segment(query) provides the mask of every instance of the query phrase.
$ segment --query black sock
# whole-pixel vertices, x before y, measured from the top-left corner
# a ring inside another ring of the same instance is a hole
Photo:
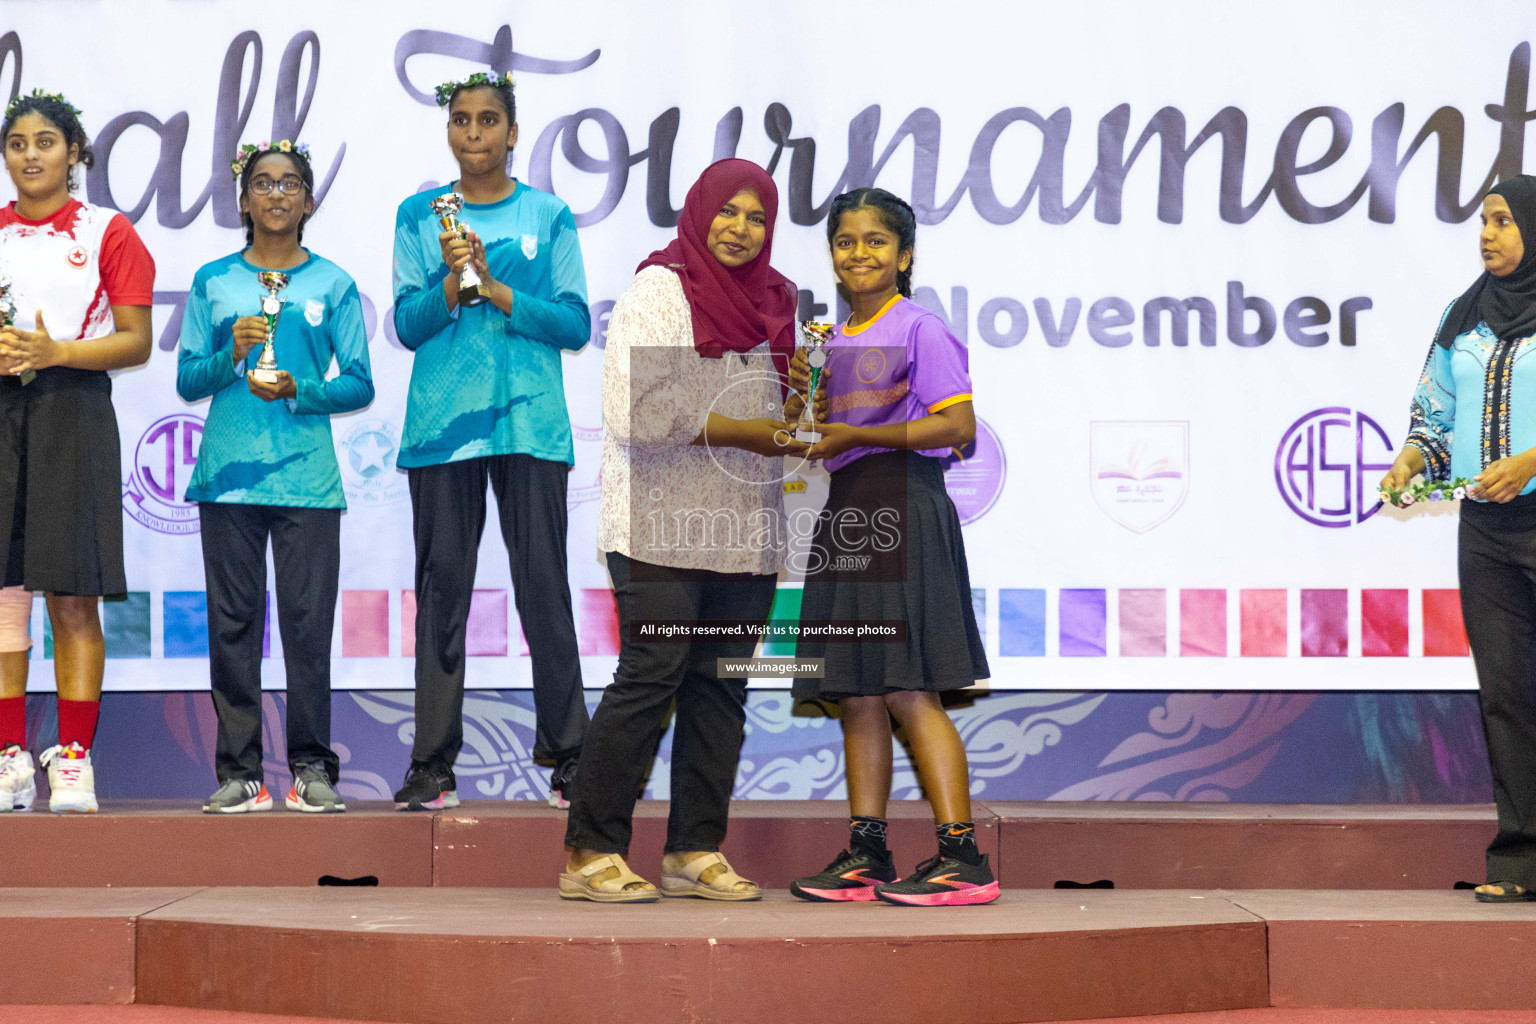
[[[856,853],[864,853],[881,860],[889,859],[889,852],[886,845],[887,823],[885,819],[868,816],[852,816],[850,820],[850,851]]]
[[[975,840],[975,827],[973,821],[962,821],[941,824],[936,826],[940,855],[946,858],[952,858],[972,866],[981,864],[981,856]]]

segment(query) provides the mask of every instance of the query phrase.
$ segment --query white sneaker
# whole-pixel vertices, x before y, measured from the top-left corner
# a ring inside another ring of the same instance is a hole
[[[31,811],[36,796],[35,767],[31,753],[18,746],[14,745],[0,750],[0,813],[13,811]]]
[[[40,763],[48,769],[50,791],[50,811],[54,813],[96,813],[98,808],[94,785],[94,774],[89,751],[80,747],[78,743],[72,743],[67,747],[55,745],[42,753]]]

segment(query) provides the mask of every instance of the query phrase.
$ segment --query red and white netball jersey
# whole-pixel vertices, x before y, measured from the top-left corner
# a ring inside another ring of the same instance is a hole
[[[102,337],[115,331],[111,305],[153,305],[154,261],[127,219],[122,213],[72,199],[51,217],[39,222],[19,217],[13,202],[0,210],[0,271],[11,279],[11,295],[16,307],[16,327],[34,330],[36,312],[41,310],[50,336],[63,341]]]

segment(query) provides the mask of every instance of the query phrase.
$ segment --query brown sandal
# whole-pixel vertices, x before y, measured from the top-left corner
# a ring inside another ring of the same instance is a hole
[[[660,895],[656,889],[629,868],[623,857],[616,854],[610,854],[595,859],[577,870],[562,872],[559,877],[559,896],[564,899],[582,899],[603,903],[636,903],[657,901]],[[618,877],[594,882],[593,876],[611,868],[619,869]],[[645,883],[647,888],[629,890],[625,887],[635,883]]]
[[[760,887],[735,873],[721,854],[714,852],[687,862],[676,874],[663,871],[660,881],[662,894],[671,897],[691,896],[706,899],[724,901],[748,901],[761,899],[763,894]],[[722,866],[725,870],[707,884],[700,880],[702,873],[716,865]],[[751,887],[743,890],[734,888],[742,882]]]

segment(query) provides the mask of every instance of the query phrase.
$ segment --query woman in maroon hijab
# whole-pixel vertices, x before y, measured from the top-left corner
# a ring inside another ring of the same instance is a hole
[[[769,175],[751,162],[731,158],[709,166],[688,193],[673,243],[649,256],[613,309],[607,331],[603,386],[604,423],[599,540],[614,586],[622,640],[618,668],[592,720],[573,791],[566,842],[571,854],[558,886],[561,897],[606,902],[650,902],[665,894],[734,901],[760,899],[761,889],[733,872],[720,853],[745,722],[745,678],[719,678],[716,660],[750,658],[758,640],[748,627],[766,621],[784,556],[783,479],[808,446],[795,441],[785,421],[799,416],[798,398],[783,405],[783,380],[794,347],[796,288],[769,265],[778,193]],[[658,890],[626,865],[633,813],[675,698],[676,714],[671,763],[671,810]],[[697,625],[741,627],[703,637]]]

